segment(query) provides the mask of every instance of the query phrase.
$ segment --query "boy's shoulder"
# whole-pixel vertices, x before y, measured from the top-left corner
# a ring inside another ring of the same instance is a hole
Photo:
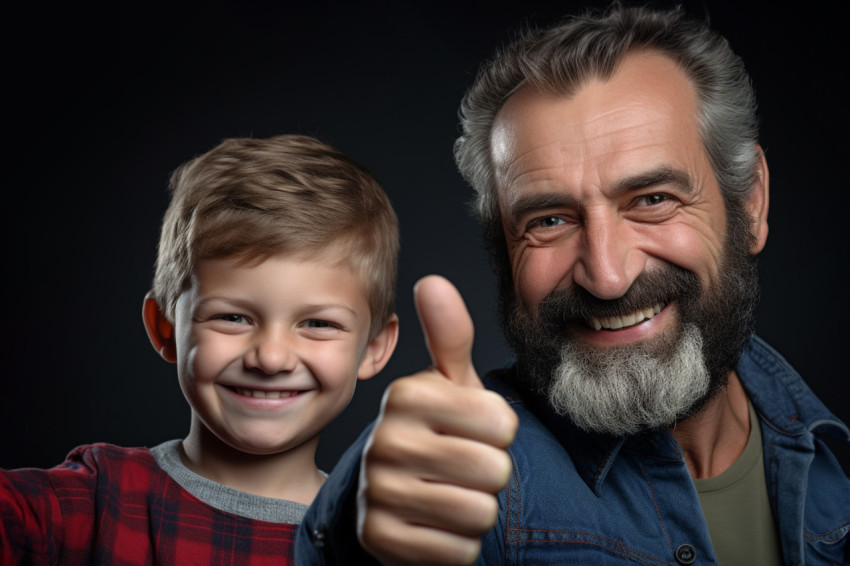
[[[126,467],[145,469],[156,468],[156,462],[149,448],[143,447],[123,447],[108,443],[96,443],[81,445],[70,451],[64,462],[53,469],[85,470],[89,470],[95,473],[116,473]]]
[[[297,525],[268,523],[241,517],[215,509],[188,493],[160,467],[154,454],[163,451],[163,445],[153,448],[125,448],[103,443],[75,447],[62,464],[44,471],[32,468],[1,471],[0,476],[0,555],[30,563],[61,564],[85,564],[95,555],[107,563],[136,564],[238,563],[279,564],[290,556]],[[165,443],[173,452],[176,441]],[[252,545],[241,544],[250,537]]]
[[[122,447],[107,443],[94,443],[79,446],[70,451],[63,462],[49,469],[27,468],[3,470],[0,476],[0,497],[8,503],[18,502],[19,507],[36,509],[38,515],[65,521],[73,517],[85,517],[91,515],[93,509],[107,501],[126,501],[148,496],[152,486],[162,483],[164,473],[160,469],[149,449],[138,447]]]
[[[19,482],[24,481],[41,482],[54,488],[61,488],[63,484],[74,484],[103,481],[108,477],[121,478],[128,472],[135,475],[149,473],[159,469],[149,448],[139,447],[123,447],[107,443],[93,443],[78,446],[70,451],[63,462],[49,469],[31,468],[22,468],[3,471],[4,476],[12,481]]]
[[[94,537],[99,539],[103,533],[97,526],[105,510],[122,511],[147,500],[152,487],[162,482],[164,476],[147,448],[125,448],[106,443],[96,443],[75,447],[61,464],[48,469],[24,468],[1,471],[0,476],[0,522],[2,554],[14,556],[19,552],[32,557],[40,557],[48,563],[55,563],[60,558],[67,563],[78,563],[91,550],[90,545]]]
[[[85,563],[95,554],[109,563],[131,564],[217,562],[264,564],[279,564],[291,555],[297,524],[262,522],[218,510],[188,493],[159,466],[154,453],[160,448],[125,448],[103,443],[75,447],[61,465],[46,470],[30,469],[7,470],[0,473],[0,555],[25,558],[33,562],[78,564]],[[240,544],[250,538],[253,545]]]

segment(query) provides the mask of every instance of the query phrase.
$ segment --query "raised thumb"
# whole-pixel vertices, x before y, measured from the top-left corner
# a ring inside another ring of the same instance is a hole
[[[429,275],[420,279],[414,287],[414,300],[432,362],[439,371],[454,383],[464,386],[483,388],[472,363],[472,348],[474,337],[474,325],[459,291],[444,277],[436,275]]]

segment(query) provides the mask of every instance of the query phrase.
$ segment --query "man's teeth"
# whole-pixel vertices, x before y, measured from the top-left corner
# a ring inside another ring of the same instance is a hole
[[[244,396],[259,398],[273,399],[288,398],[298,394],[298,391],[268,391],[239,388],[233,388],[237,393]]]
[[[624,316],[600,317],[594,317],[588,320],[588,325],[595,330],[607,329],[610,330],[615,330],[631,326],[652,318],[662,310],[662,304],[653,305],[655,306],[639,310]]]

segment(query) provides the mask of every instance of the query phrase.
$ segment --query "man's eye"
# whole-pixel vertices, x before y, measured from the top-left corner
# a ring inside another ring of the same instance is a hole
[[[652,206],[660,204],[668,199],[667,195],[661,194],[649,194],[641,196],[637,200],[637,204],[647,206]]]
[[[575,216],[565,213],[563,214],[547,215],[532,218],[527,224],[524,233],[522,237],[536,244],[543,244],[555,241],[560,238],[569,235],[578,225],[579,221]]]
[[[564,223],[563,219],[556,216],[547,216],[536,220],[534,223],[538,226],[545,228],[554,227],[560,225]]]

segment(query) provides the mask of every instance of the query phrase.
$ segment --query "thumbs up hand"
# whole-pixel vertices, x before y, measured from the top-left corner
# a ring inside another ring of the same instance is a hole
[[[358,535],[363,546],[384,564],[473,564],[480,552],[480,536],[495,524],[498,513],[498,502],[495,494],[507,485],[512,464],[506,450],[515,435],[518,424],[516,415],[501,396],[484,389],[472,364],[473,325],[462,298],[451,283],[439,276],[426,276],[415,286],[415,302],[434,366],[411,376],[395,380],[384,394],[381,412],[363,454],[358,495]]]

